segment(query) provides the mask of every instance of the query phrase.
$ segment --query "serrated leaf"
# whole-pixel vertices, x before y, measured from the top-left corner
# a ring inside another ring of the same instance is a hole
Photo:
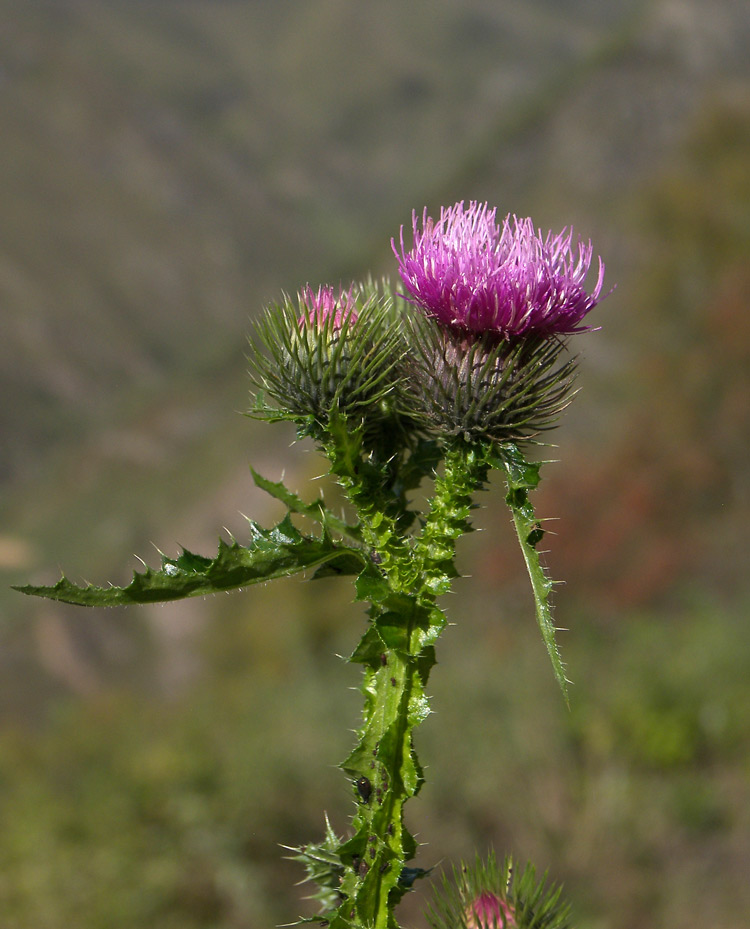
[[[387,581],[374,565],[370,562],[360,574],[356,582],[356,601],[366,601],[372,603],[381,603],[389,597],[391,591]]]
[[[409,652],[410,642],[410,635],[409,618],[401,613],[387,612],[377,617],[376,629],[381,640],[386,648],[392,648],[405,653]]]
[[[331,512],[320,498],[308,504],[303,502],[296,494],[288,489],[281,481],[275,482],[263,477],[251,467],[251,474],[256,485],[270,495],[284,503],[289,511],[303,515],[314,520],[330,529],[358,542],[362,541],[361,531],[358,526],[349,524]]]
[[[252,543],[246,547],[233,540],[229,543],[220,540],[217,555],[214,560],[185,550],[175,560],[162,556],[161,570],[148,568],[143,572],[135,572],[131,583],[124,587],[78,586],[64,576],[53,586],[19,586],[14,588],[25,594],[91,607],[124,605],[170,601],[222,592],[316,568],[316,576],[323,576],[322,570],[325,566],[330,574],[360,573],[365,557],[359,550],[334,541],[324,532],[321,538],[302,534],[293,524],[288,513],[276,527],[266,531],[251,521]]]
[[[541,464],[537,462],[530,462],[525,459],[518,446],[512,443],[506,443],[502,448],[499,455],[491,455],[493,466],[498,467],[506,472],[513,489],[520,489],[525,492],[536,488],[541,480],[540,473]]]
[[[383,651],[383,644],[374,626],[370,626],[363,636],[360,642],[351,655],[348,660],[353,663],[358,663],[375,667],[379,664],[380,656]]]
[[[550,596],[553,584],[540,560],[536,547],[544,534],[528,496],[529,492],[539,485],[539,464],[526,462],[516,445],[505,445],[495,463],[500,465],[506,474],[508,492],[506,498],[511,511],[519,542],[532,586],[538,624],[552,664],[554,673],[567,704],[569,699],[564,667],[555,636],[556,629],[551,612]]]
[[[433,605],[428,608],[427,619],[423,624],[419,634],[420,661],[425,663],[425,674],[428,674],[430,669],[435,663],[434,646],[447,624],[447,619],[444,612],[437,606]],[[426,683],[426,676],[422,679]]]

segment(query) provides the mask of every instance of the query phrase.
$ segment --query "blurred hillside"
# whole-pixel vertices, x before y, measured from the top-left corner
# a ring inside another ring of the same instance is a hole
[[[282,427],[259,426],[236,414],[246,406],[244,341],[252,316],[283,289],[393,270],[388,242],[415,209],[473,197],[556,229],[570,223],[602,253],[614,292],[596,313],[602,330],[581,339],[580,395],[565,417],[537,504],[540,514],[561,517],[548,556],[554,575],[566,579],[557,607],[575,687],[573,713],[567,718],[549,679],[499,492],[491,494],[462,555],[467,580],[449,606],[456,620],[433,680],[435,719],[425,725],[423,754],[433,778],[412,815],[430,844],[425,865],[492,843],[532,857],[567,884],[581,929],[652,929],[696,924],[735,929],[750,918],[747,878],[750,665],[744,535],[750,513],[750,331],[746,312],[750,278],[750,13],[732,0],[654,0],[650,2],[398,3],[85,0],[39,4],[2,0],[0,40],[0,397],[1,578],[0,731],[0,925],[11,927],[250,927],[288,921],[303,904],[287,889],[299,874],[278,861],[276,845],[316,838],[324,806],[343,830],[348,800],[334,762],[345,755],[359,700],[340,701],[357,674],[332,657],[352,647],[361,624],[343,588],[292,582],[252,594],[152,609],[92,614],[24,600],[6,588],[18,580],[55,581],[61,566],[73,577],[122,581],[153,548],[212,551],[224,525],[243,539],[242,512],[271,520],[277,511],[251,487],[247,463],[302,490],[321,465]],[[416,894],[403,911],[420,926]]]

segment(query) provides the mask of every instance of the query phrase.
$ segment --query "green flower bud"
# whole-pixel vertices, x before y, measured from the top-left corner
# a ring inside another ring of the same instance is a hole
[[[353,287],[336,295],[332,287],[320,287],[317,292],[308,287],[299,295],[295,304],[286,296],[281,303],[272,305],[257,325],[251,341],[251,376],[255,385],[276,402],[277,411],[265,409],[268,418],[290,418],[301,423],[311,419],[324,426],[333,413],[360,422],[377,419],[394,389],[397,378],[395,370],[401,355],[399,337],[388,324],[389,298],[381,299]]]

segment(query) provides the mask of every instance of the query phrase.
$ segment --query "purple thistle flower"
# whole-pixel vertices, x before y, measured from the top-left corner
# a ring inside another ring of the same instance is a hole
[[[417,214],[413,213],[413,248],[407,252],[401,227],[400,250],[393,239],[392,244],[408,300],[446,327],[473,334],[495,333],[500,337],[565,335],[591,328],[579,324],[600,299],[605,267],[600,257],[598,279],[592,292],[588,293],[582,285],[590,267],[593,253],[591,243],[574,242],[572,229],[564,229],[557,235],[536,233],[531,219],[507,216],[500,226],[496,221],[496,209],[472,200],[466,209],[463,201],[442,210],[437,223],[424,210],[420,230]]]
[[[350,323],[356,322],[357,314],[354,309],[353,287],[346,291],[341,288],[337,297],[333,287],[329,285],[321,286],[316,291],[308,284],[299,295],[300,307],[303,311],[298,321],[301,326],[306,323],[315,323],[320,327],[326,324],[330,318],[332,330],[337,330],[341,328],[345,320]]]

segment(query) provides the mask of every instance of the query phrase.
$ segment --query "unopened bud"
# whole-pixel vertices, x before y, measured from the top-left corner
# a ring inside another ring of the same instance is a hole
[[[345,320],[353,324],[357,319],[357,314],[354,308],[355,303],[351,286],[348,291],[341,290],[337,297],[332,286],[320,286],[316,292],[308,284],[300,295],[300,306],[304,311],[297,321],[300,327],[306,324],[315,324],[319,327],[326,325],[330,321],[330,325],[333,330],[340,330]]]
[[[296,302],[286,298],[283,303],[272,305],[257,323],[252,337],[251,374],[255,385],[275,401],[280,412],[299,420],[311,418],[324,425],[334,411],[358,421],[370,421],[380,416],[380,403],[393,389],[396,365],[400,358],[396,336],[389,330],[386,303],[369,297],[353,286],[346,290],[324,285],[315,290],[309,285],[300,292]]]
[[[466,914],[466,929],[518,929],[513,908],[503,900],[491,892],[485,891],[480,894],[468,908]]]

